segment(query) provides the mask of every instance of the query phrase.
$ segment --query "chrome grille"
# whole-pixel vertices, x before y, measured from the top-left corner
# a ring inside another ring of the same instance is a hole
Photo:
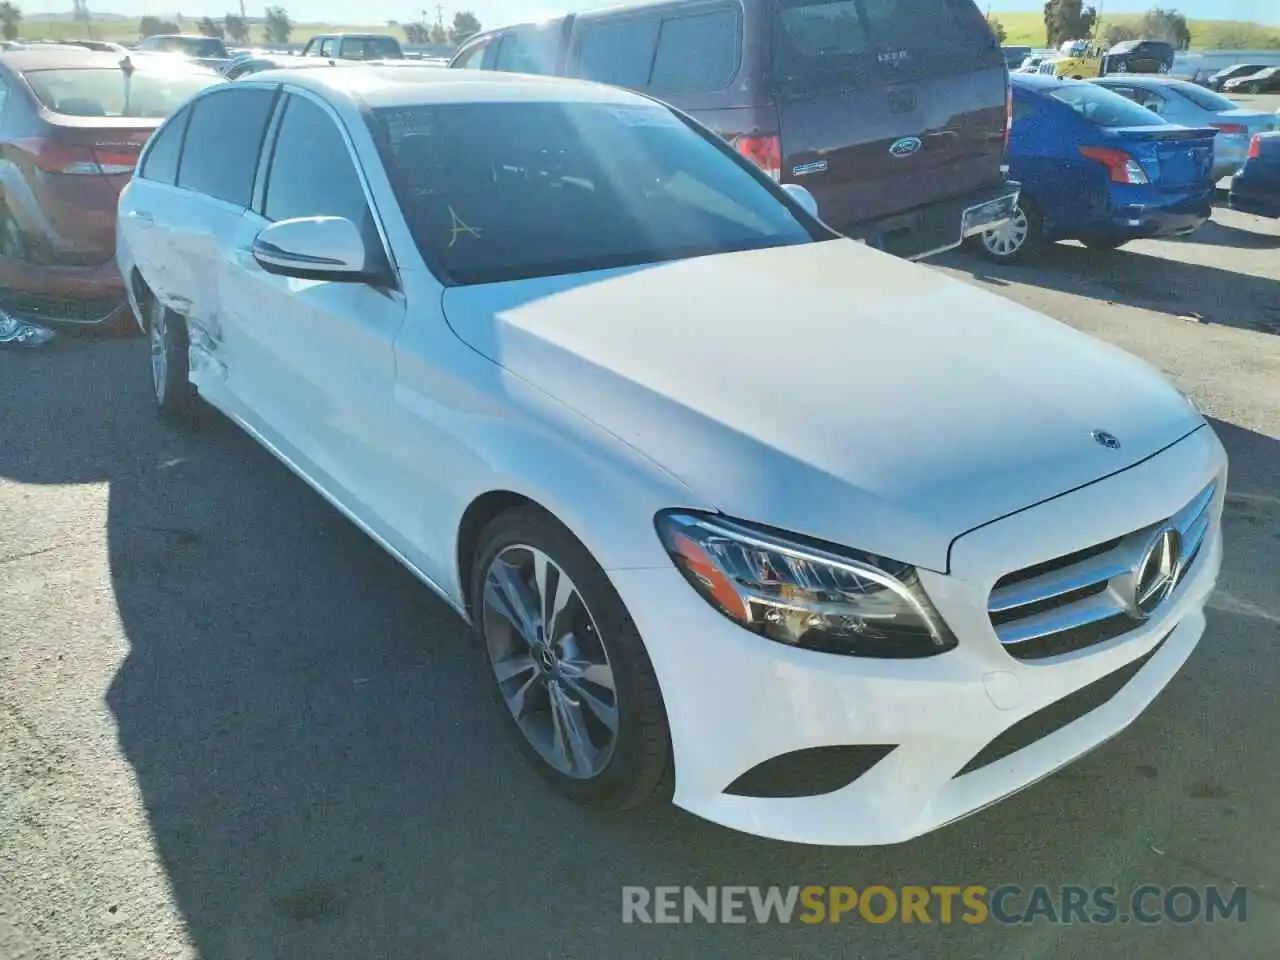
[[[1177,531],[1180,545],[1171,591],[1193,567],[1209,530],[1216,485],[1211,484],[1173,517],[1119,538],[1011,573],[999,580],[989,596],[988,611],[998,637],[1010,654],[1020,659],[1036,659],[1059,655],[1109,640],[1130,631],[1144,618],[1134,606],[1144,559],[1157,536],[1168,527]]]

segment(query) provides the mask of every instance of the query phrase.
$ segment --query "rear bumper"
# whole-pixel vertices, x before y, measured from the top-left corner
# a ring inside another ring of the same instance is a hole
[[[966,237],[976,235],[1000,225],[1012,217],[1020,192],[1020,183],[1000,181],[966,194],[932,203],[876,220],[834,226],[852,238],[865,240],[869,245],[907,259],[919,259],[957,247]]]
[[[1232,210],[1273,218],[1280,218],[1280,183],[1270,191],[1252,190],[1235,183],[1229,195],[1229,205]]]
[[[1216,189],[1213,182],[1178,194],[1158,194],[1151,190],[1136,194],[1126,190],[1112,192],[1108,219],[1101,229],[1102,233],[1119,238],[1135,239],[1180,236],[1194,231],[1210,218]]]
[[[122,312],[129,309],[124,284],[114,260],[91,266],[62,267],[40,266],[0,260],[0,308],[24,318],[48,325],[91,327],[107,324],[117,319]]]

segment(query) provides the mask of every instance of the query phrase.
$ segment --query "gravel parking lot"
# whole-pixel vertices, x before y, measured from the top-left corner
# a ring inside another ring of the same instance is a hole
[[[1212,418],[1233,459],[1226,519],[1227,559],[1204,641],[1182,673],[1130,730],[1069,769],[967,820],[904,846],[855,850],[791,846],[732,833],[667,807],[619,819],[590,817],[552,797],[510,744],[487,690],[487,668],[450,610],[248,438],[215,416],[189,435],[161,426],[150,412],[144,341],[62,339],[44,351],[0,353],[0,768],[0,958],[112,958],[789,957],[1265,957],[1280,943],[1280,846],[1273,813],[1280,785],[1277,763],[1280,613],[1280,225],[1220,210],[1212,224],[1182,242],[1142,242],[1108,255],[1062,244],[1034,265],[998,269],[956,252],[932,266],[1123,346],[1162,367]],[[1247,922],[1152,926],[907,924],[634,926],[619,919],[623,885],[877,884],[944,884],[1249,886]]]

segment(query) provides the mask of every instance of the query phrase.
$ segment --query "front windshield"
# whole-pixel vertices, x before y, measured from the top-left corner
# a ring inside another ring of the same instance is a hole
[[[1068,106],[1089,123],[1101,127],[1122,127],[1166,125],[1166,121],[1153,112],[1112,91],[1093,83],[1081,82],[1071,82],[1048,91],[1051,96]]]
[[[763,175],[683,122],[666,107],[644,104],[518,102],[430,104],[374,109],[375,123],[395,193],[424,259],[450,283],[469,284],[572,273],[734,251],[805,243],[831,236],[820,225],[797,214],[763,183]]]

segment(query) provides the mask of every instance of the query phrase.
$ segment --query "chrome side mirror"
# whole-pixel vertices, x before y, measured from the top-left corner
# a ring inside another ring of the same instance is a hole
[[[268,226],[259,232],[252,245],[253,256],[260,266],[269,273],[305,279],[353,282],[364,282],[369,279],[368,252],[360,231],[351,221],[340,217],[309,217],[279,221]]]

